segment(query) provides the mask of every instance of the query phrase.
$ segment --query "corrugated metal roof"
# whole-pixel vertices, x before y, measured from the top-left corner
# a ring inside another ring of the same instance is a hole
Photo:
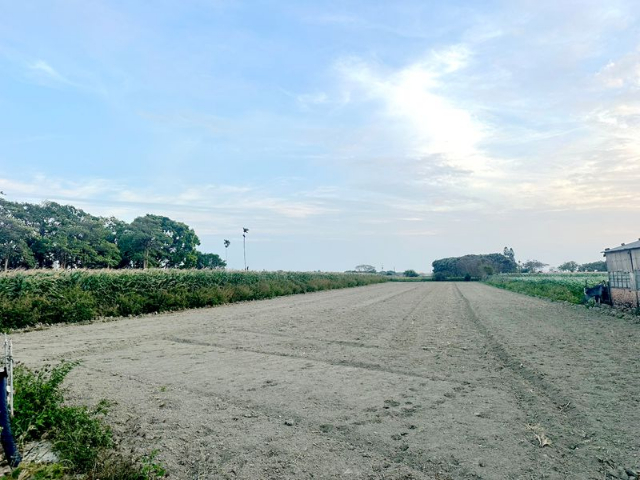
[[[622,245],[617,247],[606,249],[603,253],[607,254],[613,252],[629,250],[633,249],[640,248],[640,240],[634,242]]]

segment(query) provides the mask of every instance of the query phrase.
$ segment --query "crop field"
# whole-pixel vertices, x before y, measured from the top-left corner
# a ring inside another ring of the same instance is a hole
[[[272,298],[278,296],[366,285],[386,281],[382,276],[359,274],[281,272],[230,272],[218,270],[77,270],[60,272],[37,270],[0,274],[0,329],[20,328],[40,324],[69,323],[88,321],[100,317],[116,317],[211,306],[241,301]]]
[[[439,479],[508,479],[512,480],[617,479],[640,468],[640,398],[638,394],[640,325],[627,318],[612,318],[599,310],[543,300],[490,287],[479,282],[391,282],[358,288],[328,291],[84,325],[62,325],[12,335],[16,360],[34,368],[64,359],[81,361],[67,379],[71,401],[94,406],[103,398],[115,403],[107,419],[121,439],[121,447],[138,455],[157,450],[157,459],[175,479]]]
[[[565,301],[576,304],[584,303],[584,295],[583,291],[585,284],[589,286],[593,286],[608,279],[606,271],[601,273],[550,274],[503,275],[495,275],[488,278],[485,283],[493,286],[515,292],[546,298]]]

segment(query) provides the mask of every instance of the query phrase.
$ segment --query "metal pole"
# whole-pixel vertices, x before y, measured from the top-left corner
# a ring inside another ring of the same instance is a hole
[[[634,287],[636,299],[636,307],[640,309],[640,299],[637,282],[636,281],[636,274],[633,259],[632,250],[627,251],[629,254],[631,269],[630,275],[631,277],[630,281],[632,281]]]

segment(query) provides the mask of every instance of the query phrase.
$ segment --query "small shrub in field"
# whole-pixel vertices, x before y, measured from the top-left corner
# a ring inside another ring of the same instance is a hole
[[[25,367],[19,365],[15,370],[15,380],[16,395],[14,401],[15,414],[12,420],[12,428],[15,436],[21,442],[39,439],[46,435],[61,458],[75,470],[85,472],[94,465],[100,450],[112,445],[111,432],[102,422],[100,417],[104,412],[105,405],[101,404],[93,410],[85,407],[63,405],[64,397],[62,387],[63,380],[75,365],[74,363],[64,362],[48,371],[33,372]]]
[[[50,441],[61,462],[56,464],[23,464],[7,478],[53,479],[102,480],[154,480],[163,477],[166,473],[162,467],[154,461],[156,454],[137,460],[115,451],[111,431],[102,418],[108,406],[106,402],[102,402],[92,409],[82,406],[64,405],[64,391],[61,384],[76,363],[63,362],[56,367],[38,371],[33,371],[23,366],[17,366],[14,371],[16,392],[14,400],[15,414],[12,420],[12,429],[20,444],[45,438]]]

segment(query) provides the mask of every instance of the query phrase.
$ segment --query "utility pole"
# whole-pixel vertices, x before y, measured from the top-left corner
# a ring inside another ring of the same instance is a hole
[[[243,227],[243,242],[244,262],[244,270],[247,271],[246,252],[246,235],[249,231],[249,229],[245,227]]]

